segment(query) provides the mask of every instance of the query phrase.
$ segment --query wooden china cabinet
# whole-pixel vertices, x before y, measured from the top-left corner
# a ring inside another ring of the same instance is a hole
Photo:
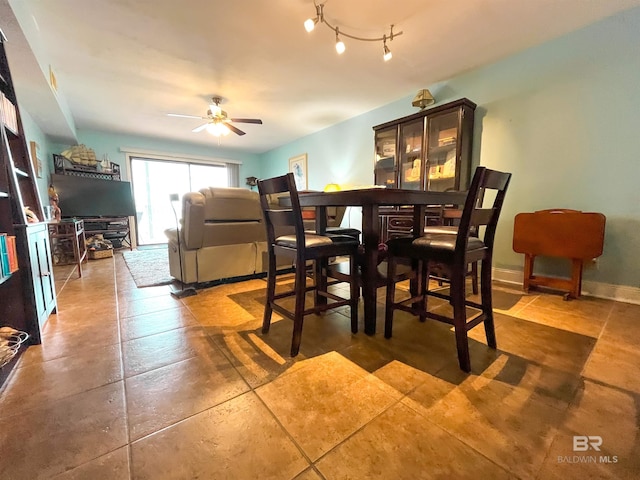
[[[476,105],[468,99],[465,98],[427,109],[414,114],[373,127],[375,140],[375,156],[374,177],[376,185],[392,188],[431,191],[458,191],[467,189],[471,175],[471,156],[473,141],[474,115]],[[410,233],[412,228],[412,209],[408,207],[386,207],[380,209],[381,231],[381,241]],[[439,218],[440,209],[436,211]]]

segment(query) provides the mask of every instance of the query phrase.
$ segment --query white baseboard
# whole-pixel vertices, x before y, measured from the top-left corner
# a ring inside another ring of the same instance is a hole
[[[582,294],[599,298],[609,299],[621,302],[636,304],[640,304],[640,288],[628,286],[610,284],[591,281],[584,281],[582,287]],[[493,279],[502,282],[522,286],[523,282],[523,271],[494,268],[492,272]]]

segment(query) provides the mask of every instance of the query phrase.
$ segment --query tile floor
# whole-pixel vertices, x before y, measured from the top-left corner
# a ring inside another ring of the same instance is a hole
[[[392,340],[382,338],[383,307],[379,308],[377,335],[351,334],[346,310],[306,320],[300,356],[289,359],[291,323],[276,320],[267,336],[260,333],[264,280],[258,279],[200,290],[197,296],[178,300],[170,296],[168,286],[137,289],[120,255],[114,258],[90,261],[81,280],[64,269],[56,269],[59,309],[45,327],[43,344],[29,348],[0,392],[0,479],[33,479],[355,479],[640,478],[640,306],[584,297],[567,303],[554,294],[523,295],[519,290],[495,285],[497,352],[486,347],[482,326],[471,331],[472,375],[458,370],[454,338],[447,325],[431,322],[424,324],[398,311]],[[601,437],[600,450],[574,451],[574,435]]]

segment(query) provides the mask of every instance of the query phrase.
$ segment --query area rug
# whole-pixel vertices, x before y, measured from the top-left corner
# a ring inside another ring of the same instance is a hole
[[[169,269],[168,253],[166,248],[157,248],[155,249],[145,249],[123,252],[123,257],[127,266],[130,271],[136,285],[138,288],[153,286],[171,284],[174,278],[170,276]]]

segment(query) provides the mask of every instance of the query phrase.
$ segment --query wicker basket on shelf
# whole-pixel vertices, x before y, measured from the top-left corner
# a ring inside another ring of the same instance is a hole
[[[96,259],[109,258],[113,257],[113,249],[105,249],[101,250],[93,249],[89,249],[88,252],[88,258],[94,260]]]
[[[19,351],[20,347],[30,336],[25,332],[19,331],[7,326],[0,327],[0,368],[9,363],[17,353]]]
[[[88,258],[93,260],[98,259],[105,258],[109,258],[113,257],[113,245],[111,241],[104,239],[103,234],[96,234],[86,239],[86,245],[88,254]]]

